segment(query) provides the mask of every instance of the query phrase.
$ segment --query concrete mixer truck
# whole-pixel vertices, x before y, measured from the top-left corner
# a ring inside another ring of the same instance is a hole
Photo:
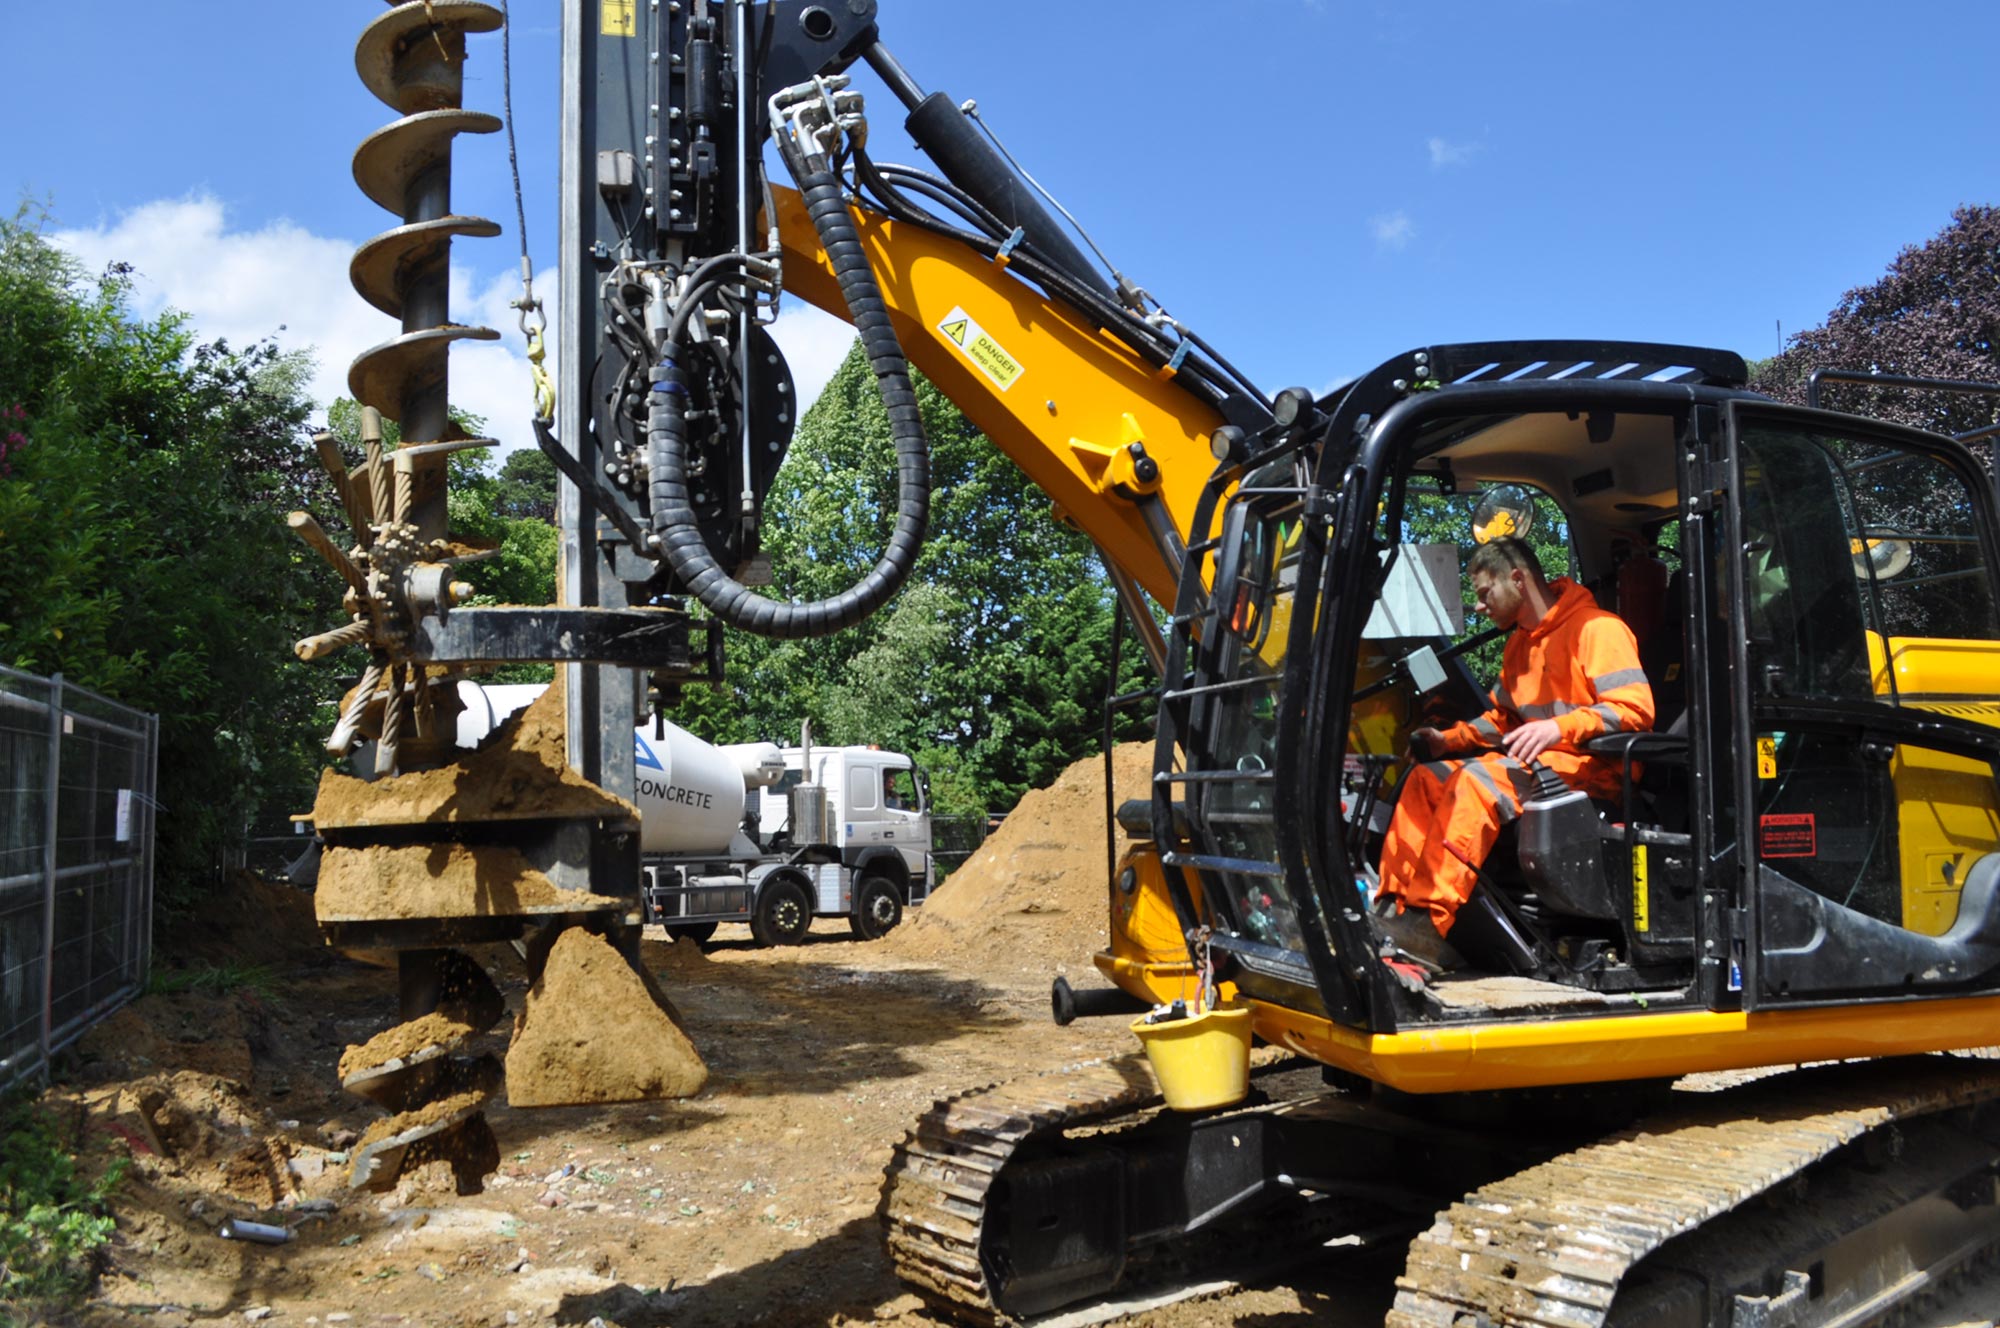
[[[866,746],[815,746],[806,727],[797,747],[769,743],[715,746],[664,720],[634,731],[635,801],[640,810],[646,918],[674,934],[706,943],[721,922],[746,922],[761,945],[796,944],[805,938],[815,917],[845,917],[857,938],[876,940],[899,924],[905,909],[923,903],[936,881],[925,783],[910,756]],[[457,745],[470,748],[506,718],[542,694],[540,685],[483,686],[461,682]]]

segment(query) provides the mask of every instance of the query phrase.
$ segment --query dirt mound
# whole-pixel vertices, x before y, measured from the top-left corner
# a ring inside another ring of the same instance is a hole
[[[162,920],[156,948],[167,966],[203,964],[281,968],[323,951],[310,894],[291,885],[268,882],[248,871],[238,870],[226,873],[215,889],[203,897],[195,911]]]
[[[708,1072],[698,1052],[679,1027],[679,1014],[646,974],[634,972],[609,943],[576,927],[558,937],[540,978],[528,992],[506,1060],[507,1094],[512,1106],[549,1106],[637,1101],[692,1096],[703,1088]]]
[[[1070,766],[1049,787],[1028,793],[986,842],[907,923],[883,942],[902,957],[950,962],[955,970],[970,973],[1089,966],[1089,956],[1105,944],[1107,872],[1103,757],[1095,754]],[[1118,801],[1145,796],[1150,781],[1153,743],[1136,741],[1113,749],[1114,787]]]

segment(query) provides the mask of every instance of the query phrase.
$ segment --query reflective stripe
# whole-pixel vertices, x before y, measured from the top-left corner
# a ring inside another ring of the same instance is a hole
[[[1461,766],[1463,762],[1439,760],[1424,763],[1419,767],[1441,782],[1447,781],[1456,770]]]
[[[1493,689],[1490,696],[1496,708],[1521,714],[1504,684],[1499,684]]]
[[[1628,686],[1649,683],[1643,668],[1629,668],[1590,678],[1591,683],[1601,693]]]
[[[1488,792],[1503,825],[1509,823],[1519,815],[1519,792],[1512,787],[1503,790],[1486,761],[1468,762],[1465,768]],[[1513,782],[1513,771],[1509,770],[1509,784]]]
[[[1623,726],[1622,718],[1618,710],[1607,702],[1589,707],[1590,712],[1597,714],[1603,719],[1606,733],[1615,733],[1621,731]]]
[[[1578,708],[1568,702],[1556,701],[1549,705],[1525,705],[1519,708],[1519,712],[1524,718],[1535,720],[1558,718]]]
[[[1497,740],[1501,735],[1499,728],[1482,715],[1471,721],[1471,727],[1478,733],[1485,737]]]

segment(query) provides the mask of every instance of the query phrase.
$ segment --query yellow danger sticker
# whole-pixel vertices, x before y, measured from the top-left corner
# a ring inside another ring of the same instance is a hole
[[[1631,851],[1632,860],[1631,871],[1634,931],[1641,933],[1650,932],[1649,870],[1649,850],[1646,844],[1634,844]]]
[[[636,10],[637,0],[601,0],[601,35],[613,37],[634,37],[637,31]]]
[[[1760,780],[1776,779],[1778,775],[1777,745],[1774,737],[1760,736],[1756,740],[1757,775]]]
[[[938,332],[1001,390],[1007,390],[1023,375],[1023,367],[959,307],[955,307],[937,327]]]

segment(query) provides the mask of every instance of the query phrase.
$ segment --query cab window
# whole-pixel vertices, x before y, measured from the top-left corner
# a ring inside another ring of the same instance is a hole
[[[885,769],[883,773],[884,805],[891,810],[913,812],[919,810],[920,806],[913,770],[905,768]]]
[[[1752,425],[1744,430],[1741,456],[1745,610],[1752,648],[1753,682],[1766,696],[1809,699],[1875,699],[2000,693],[1995,666],[2000,664],[2000,625],[1967,480],[1937,456],[1783,427]]]
[[[1961,888],[1973,862],[2000,848],[2000,799],[1989,764],[1912,741],[1862,741],[1853,725],[1820,723],[1790,703],[1835,701],[1936,712],[1954,721],[1990,725],[2000,718],[2000,628],[1971,477],[1939,456],[1879,439],[1856,438],[1747,420],[1739,444],[1742,621],[1747,638],[1755,769],[1752,797],[1755,852],[1762,867],[1852,910],[1923,933],[1941,934],[1957,920]]]

